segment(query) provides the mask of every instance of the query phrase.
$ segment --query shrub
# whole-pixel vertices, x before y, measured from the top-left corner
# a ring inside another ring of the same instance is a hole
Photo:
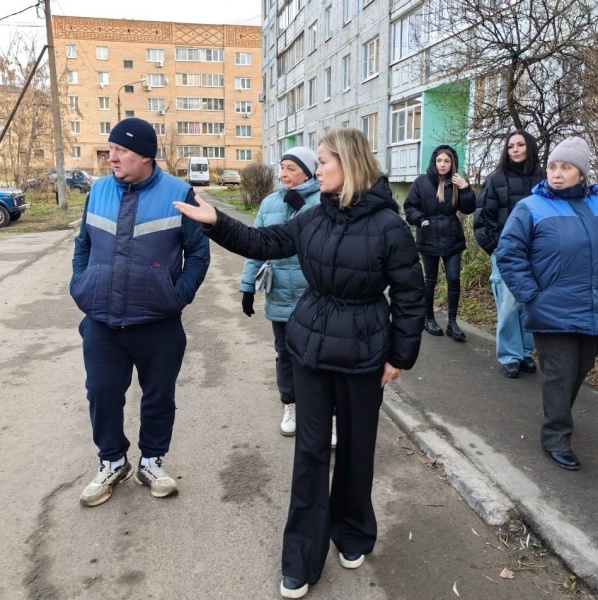
[[[274,190],[274,170],[271,166],[263,164],[260,155],[246,167],[240,171],[241,183],[241,198],[244,208],[248,210],[256,209],[264,198]]]

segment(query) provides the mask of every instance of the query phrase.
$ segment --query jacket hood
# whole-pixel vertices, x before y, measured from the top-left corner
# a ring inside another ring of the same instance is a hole
[[[353,203],[349,208],[341,210],[339,206],[339,198],[338,194],[321,193],[321,204],[328,215],[338,222],[343,222],[348,219],[353,220],[357,220],[368,216],[383,209],[390,209],[398,214],[398,204],[394,199],[386,175],[382,174],[370,189],[358,192],[354,198]]]
[[[457,172],[459,167],[459,161],[458,156],[456,150],[452,147],[448,145],[440,145],[436,147],[432,153],[426,173],[437,184],[439,180],[439,175],[436,166],[435,162],[438,155],[441,151],[446,150],[450,151],[454,158],[455,164],[455,172]]]
[[[314,179],[311,179],[293,188],[287,189],[282,184],[278,183],[278,191],[284,196],[287,192],[292,190],[295,191],[304,198],[309,196],[314,193],[319,192],[319,185],[318,181]]]
[[[536,194],[550,199],[556,199],[557,197],[549,188],[547,178],[538,183],[532,190],[532,194]],[[598,195],[598,184],[594,184],[587,186],[586,196],[593,195]]]

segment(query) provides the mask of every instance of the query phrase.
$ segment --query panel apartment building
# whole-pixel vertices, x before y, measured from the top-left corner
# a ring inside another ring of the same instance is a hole
[[[86,169],[97,174],[109,172],[108,153],[108,138],[111,128],[121,119],[134,116],[152,123],[158,135],[158,161],[162,167],[181,174],[186,170],[186,156],[206,156],[213,168],[243,168],[262,151],[262,116],[258,106],[261,83],[261,31],[259,27],[123,20],[53,16],[53,25],[57,68],[70,131],[70,148],[65,157],[66,167]]]
[[[448,4],[445,0],[416,1],[408,0],[262,0],[263,95],[264,157],[272,164],[276,163],[286,148],[298,144],[308,145],[315,149],[319,140],[331,128],[350,126],[362,130],[366,135],[382,169],[387,173],[396,198],[404,198],[411,182],[425,170],[433,148],[442,142],[456,146],[463,166],[467,150],[465,136],[469,105],[470,81],[449,85],[434,76],[433,65],[428,64],[428,48],[440,42],[435,24],[447,16]]]

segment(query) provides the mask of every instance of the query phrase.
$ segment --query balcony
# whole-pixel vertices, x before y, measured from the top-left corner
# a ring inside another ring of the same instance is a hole
[[[389,170],[389,180],[392,182],[412,182],[420,173],[420,142],[413,142],[389,147],[387,152],[390,167]]]

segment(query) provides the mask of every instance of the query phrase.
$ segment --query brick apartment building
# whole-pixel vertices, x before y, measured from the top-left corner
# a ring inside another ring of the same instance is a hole
[[[216,25],[53,16],[56,62],[67,111],[71,137],[65,159],[67,167],[85,169],[96,174],[108,172],[108,137],[111,129],[120,119],[135,116],[153,123],[158,135],[158,160],[162,167],[184,175],[187,155],[206,156],[213,167],[243,168],[262,151],[262,111],[257,109],[261,88],[261,27]]]

